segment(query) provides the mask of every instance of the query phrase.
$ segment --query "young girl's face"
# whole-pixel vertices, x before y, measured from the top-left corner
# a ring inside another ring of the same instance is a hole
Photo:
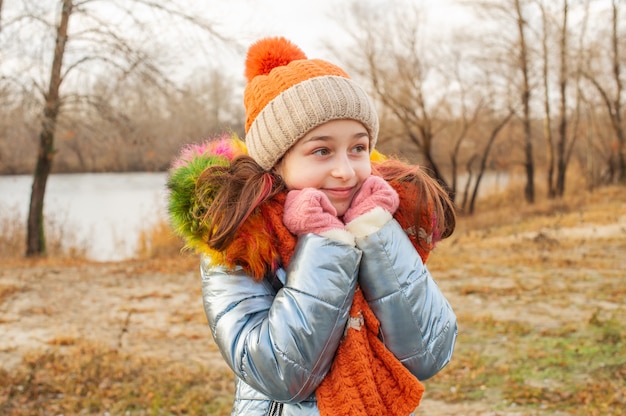
[[[337,211],[338,216],[342,216],[350,206],[354,196],[361,186],[363,182],[371,173],[369,145],[370,138],[367,130],[359,121],[344,119],[327,122],[311,130],[294,145],[284,156],[276,169],[277,173],[281,175],[286,184],[288,189],[316,188],[326,194]]]

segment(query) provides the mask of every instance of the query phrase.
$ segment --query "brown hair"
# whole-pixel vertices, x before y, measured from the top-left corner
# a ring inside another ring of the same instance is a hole
[[[202,221],[208,221],[208,232],[207,241],[210,247],[219,251],[225,250],[233,240],[240,227],[259,205],[271,199],[278,194],[287,190],[285,183],[276,173],[265,170],[249,156],[243,155],[234,159],[229,166],[210,166],[199,177],[197,192],[202,196],[199,200],[203,203],[205,212]],[[416,230],[425,226],[433,232],[435,241],[449,237],[454,231],[456,224],[456,215],[453,203],[443,187],[418,166],[409,165],[394,159],[389,159],[379,163],[372,163],[372,172],[390,182],[402,185],[406,184],[412,189],[410,205],[412,216],[408,220]],[[432,224],[425,224],[424,212],[428,212],[426,220]]]
[[[418,166],[404,163],[396,159],[388,159],[382,162],[372,164],[372,172],[391,183],[407,184],[412,191],[410,196],[412,205],[413,217],[409,221],[416,230],[424,226],[432,229],[435,241],[447,238],[454,232],[456,225],[456,212],[454,204],[445,188],[441,185],[424,170]],[[424,216],[426,212],[428,219],[432,224],[424,224]],[[425,211],[424,207],[428,207]]]
[[[266,171],[249,156],[243,155],[234,159],[229,166],[212,166],[208,168],[200,175],[198,183],[198,191],[200,195],[206,196],[199,199],[204,203],[206,211],[202,220],[208,221],[209,234],[207,238],[208,245],[212,248],[219,251],[224,250],[233,240],[238,229],[259,205],[272,198],[277,194],[286,190],[283,180],[275,173]]]

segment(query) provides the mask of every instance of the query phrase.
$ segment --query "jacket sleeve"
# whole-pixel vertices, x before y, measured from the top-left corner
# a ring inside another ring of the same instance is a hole
[[[211,264],[210,259],[204,258],[201,265],[203,302],[213,336],[224,358],[236,375],[249,385],[272,399],[284,402],[298,402],[308,398],[313,393],[328,371],[344,331],[356,285],[361,252],[354,247],[314,234],[308,234],[300,237],[288,268],[284,286],[276,293],[269,283],[255,281],[241,270],[228,270]]]
[[[357,238],[357,245],[362,251],[359,282],[365,297],[381,324],[381,338],[389,350],[420,380],[428,379],[437,373],[450,361],[458,331],[455,314],[406,234],[396,220],[391,220],[376,232],[364,237]]]

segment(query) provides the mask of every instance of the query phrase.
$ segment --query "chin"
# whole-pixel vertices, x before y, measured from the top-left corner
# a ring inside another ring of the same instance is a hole
[[[335,208],[337,212],[337,217],[342,217],[348,209],[348,207],[342,207],[344,206],[339,207],[335,206]]]

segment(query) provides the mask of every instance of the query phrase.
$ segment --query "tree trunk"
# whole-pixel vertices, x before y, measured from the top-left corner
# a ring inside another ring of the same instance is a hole
[[[471,184],[473,179],[473,174],[472,167],[474,163],[478,156],[475,154],[467,161],[466,166],[467,176],[467,180],[464,187],[462,204],[461,207],[462,211],[465,212],[467,208],[467,206],[469,199],[469,193],[471,188]]]
[[[534,161],[530,113],[530,104],[531,92],[529,79],[528,56],[527,45],[525,39],[525,28],[526,24],[522,13],[520,0],[515,0],[515,4],[517,17],[517,24],[519,35],[520,56],[519,57],[523,80],[523,87],[521,96],[523,109],[523,118],[524,144],[526,179],[525,194],[525,198],[528,203],[534,203],[535,196],[534,177]]]
[[[563,2],[563,15],[561,36],[560,45],[560,69],[559,76],[560,98],[560,112],[559,135],[559,139],[557,143],[557,167],[556,190],[556,196],[561,197],[564,195],[565,189],[566,172],[567,166],[566,149],[567,135],[567,94],[566,96],[568,70],[567,63],[567,33],[568,11],[568,2],[565,0]]]
[[[621,71],[619,51],[618,21],[618,14],[619,8],[618,1],[614,0],[613,3],[612,26],[613,69],[613,73],[616,86],[616,91],[614,105],[614,111],[613,122],[617,138],[617,150],[616,154],[617,160],[617,177],[619,184],[626,184],[626,135],[622,121],[622,102],[623,84],[621,76]]]
[[[458,182],[457,173],[458,175],[458,160],[461,146],[466,137],[471,126],[472,126],[476,123],[483,104],[482,100],[477,104],[470,118],[468,120],[465,102],[465,93],[463,90],[462,95],[462,108],[464,109],[461,116],[461,123],[462,121],[461,130],[455,139],[452,152],[450,156],[451,170],[451,178],[450,193],[453,202],[457,202],[458,194],[457,186]],[[460,76],[456,76],[460,86],[463,85]],[[468,172],[470,169],[468,166]]]
[[[499,133],[514,115],[514,111],[510,110],[506,117],[492,130],[491,134],[481,158],[479,171],[477,175],[472,194],[470,201],[469,210],[470,215],[474,213],[475,209],[475,204],[477,199],[479,187],[483,176],[486,169],[488,157],[490,153],[493,144]]]
[[[427,151],[424,155],[426,162],[426,167],[431,171],[431,175],[445,190],[452,201],[456,200],[455,199],[455,192],[450,185],[446,180],[435,159],[433,155],[432,148],[432,142],[428,141]]]
[[[45,97],[45,104],[41,129],[39,137],[40,140],[32,188],[27,226],[27,243],[26,256],[30,257],[39,256],[44,256],[46,252],[43,211],[44,205],[44,198],[47,181],[51,170],[54,153],[54,139],[57,119],[60,106],[59,91],[62,80],[61,73],[62,64],[67,38],[68,23],[73,7],[72,0],[63,0],[60,23],[57,29],[57,35],[53,60],[50,75],[49,89]]]
[[[546,142],[548,171],[547,172],[547,194],[549,198],[554,198],[556,194],[555,189],[554,173],[555,169],[555,161],[554,142],[552,128],[552,119],[549,89],[549,58],[548,35],[548,29],[549,25],[545,8],[540,4],[542,15],[543,29],[542,44],[543,66],[544,106],[545,117],[544,115],[544,135]]]

